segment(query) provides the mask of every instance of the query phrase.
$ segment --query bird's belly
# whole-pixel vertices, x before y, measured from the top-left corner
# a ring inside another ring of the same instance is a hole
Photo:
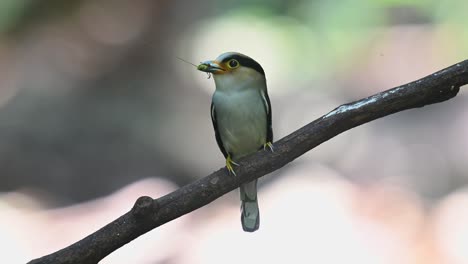
[[[227,152],[232,154],[234,159],[235,158],[241,157],[256,151],[266,142],[266,133],[262,133],[261,134],[262,130],[266,130],[266,125],[260,126],[257,125],[258,122],[253,122],[249,124],[244,122],[243,125],[240,121],[239,125],[235,125],[236,121],[232,121],[230,125],[224,127],[220,132],[223,144]]]
[[[260,96],[253,94],[251,95],[245,95],[241,98],[230,98],[221,104],[215,104],[217,115],[218,128],[223,145],[226,151],[231,154],[234,159],[247,155],[256,151],[266,143],[267,121],[267,117],[265,107]]]

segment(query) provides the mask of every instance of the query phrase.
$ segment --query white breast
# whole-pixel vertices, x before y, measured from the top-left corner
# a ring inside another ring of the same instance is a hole
[[[213,103],[215,107],[218,130],[220,134],[221,140],[226,151],[232,155],[234,159],[241,157],[256,151],[266,143],[267,127],[267,116],[264,104],[264,100],[262,97],[259,89],[249,88],[233,92],[216,90],[213,96]]]

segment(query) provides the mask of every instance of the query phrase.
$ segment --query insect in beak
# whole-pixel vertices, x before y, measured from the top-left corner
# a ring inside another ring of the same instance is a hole
[[[207,70],[209,66],[210,65],[207,65],[201,62],[200,63],[198,66],[190,62],[179,57],[175,57],[180,60],[197,68],[198,70],[203,71]],[[208,77],[209,80],[211,77],[211,72],[206,72]]]

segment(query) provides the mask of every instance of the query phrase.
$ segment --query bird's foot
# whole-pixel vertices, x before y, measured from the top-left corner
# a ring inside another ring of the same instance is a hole
[[[228,155],[228,157],[226,159],[226,167],[230,174],[231,172],[235,177],[236,175],[236,174],[234,170],[233,165],[238,166],[240,165],[232,160],[230,155]]]
[[[271,152],[274,152],[274,148],[272,143],[270,142],[266,142],[268,143],[265,143],[263,147],[265,151],[267,147],[269,148]]]

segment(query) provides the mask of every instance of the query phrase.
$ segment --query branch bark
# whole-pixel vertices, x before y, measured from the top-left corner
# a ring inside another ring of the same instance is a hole
[[[416,81],[388,90],[354,102],[342,105],[330,112],[280,140],[274,144],[275,152],[260,151],[239,161],[241,166],[236,167],[237,176],[233,177],[223,168],[209,175],[158,199],[145,196],[139,198],[132,209],[128,212],[92,234],[73,244],[52,254],[31,261],[28,263],[96,263],[117,249],[143,234],[174,219],[199,208],[213,201],[219,197],[237,188],[240,184],[251,181],[278,169],[324,142],[347,130],[371,121],[406,109],[422,107],[426,105],[443,102],[456,96],[461,86],[468,83],[468,60],[461,62]]]

